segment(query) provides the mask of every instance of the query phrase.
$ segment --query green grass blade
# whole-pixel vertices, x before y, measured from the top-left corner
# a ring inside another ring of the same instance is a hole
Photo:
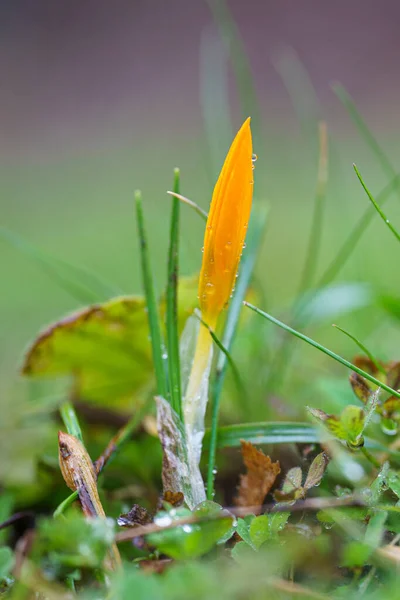
[[[61,502],[55,510],[52,517],[56,518],[63,514],[66,510],[74,501],[78,499],[78,491],[76,490]]]
[[[273,65],[280,77],[290,99],[293,109],[304,135],[307,138],[315,136],[315,124],[322,119],[322,109],[310,76],[306,68],[293,48],[289,47],[285,47],[277,52],[272,58]]]
[[[242,439],[255,444],[271,444],[294,443],[315,443],[319,441],[320,436],[317,428],[311,424],[307,423],[289,422],[261,422],[253,423],[224,426],[218,428],[217,448],[239,447]],[[207,430],[204,440],[205,449],[209,446],[211,439],[211,431]]]
[[[215,26],[212,22],[201,31],[200,47],[199,84],[200,102],[206,138],[206,151],[205,160],[209,170],[211,182],[214,182],[217,176],[221,159],[234,136],[231,115],[229,108],[229,56],[226,46]]]
[[[307,343],[335,360],[344,366],[356,372],[363,377],[396,397],[400,399],[400,392],[397,391],[391,388],[368,373],[359,368],[340,356],[303,334],[299,332],[258,308],[248,302],[244,302],[245,305],[255,312],[281,328]]]
[[[247,238],[247,246],[241,264],[235,292],[229,306],[225,327],[221,343],[228,353],[230,352],[244,298],[250,282],[259,248],[267,219],[268,209],[266,205],[259,204],[254,207]],[[221,394],[226,374],[227,362],[227,355],[221,352],[218,358],[214,383],[212,389],[212,421],[210,441],[209,459],[207,475],[207,494],[209,499],[213,498],[218,429],[218,420]]]
[[[138,233],[140,244],[141,265],[143,284],[148,313],[148,319],[152,349],[152,353],[157,385],[157,393],[166,399],[168,393],[168,389],[166,377],[166,371],[163,358],[163,345],[159,317],[158,307],[155,296],[148,251],[148,245],[144,221],[141,192],[137,191],[135,195],[136,216],[137,220]]]
[[[254,147],[260,149],[262,145],[261,120],[258,102],[251,69],[243,41],[236,23],[231,14],[226,0],[208,0],[208,4],[220,33],[222,39],[227,46],[231,59],[231,65],[234,75],[236,87],[237,88],[243,117],[252,117]]]
[[[364,182],[362,177],[356,165],[354,163],[353,167],[360,182],[363,188],[371,202],[381,218],[396,238],[400,242],[400,235],[382,210],[378,203],[372,195]]]
[[[336,84],[332,86],[335,93],[344,106],[347,110],[351,118],[365,141],[379,161],[384,172],[390,180],[395,177],[396,173],[395,169],[382,148],[368,127],[358,111],[351,97],[342,85]]]
[[[372,221],[376,213],[373,206],[367,208],[354,227],[351,231],[332,261],[323,273],[318,282],[317,287],[324,287],[333,281],[348,261],[356,248],[367,228]],[[377,197],[377,201],[382,206],[389,198],[392,192],[398,187],[400,177],[396,176],[383,188]]]
[[[300,280],[298,295],[302,294],[305,290],[309,288],[315,276],[317,265],[317,259],[320,252],[320,248],[322,239],[323,220],[325,209],[325,203],[328,174],[328,140],[326,122],[320,122],[319,127],[319,160],[317,176],[317,181],[310,235],[302,274]]]
[[[170,399],[172,407],[182,421],[183,416],[182,407],[179,346],[177,306],[179,262],[179,235],[180,201],[176,196],[172,196],[172,203],[170,237],[170,242],[168,260],[168,277],[166,297],[166,322],[167,338]],[[179,169],[175,169],[174,176],[174,185],[173,190],[174,194],[180,194],[180,174]]]
[[[302,443],[306,444],[321,443],[326,437],[326,432],[309,423],[299,422],[270,422],[263,422],[239,424],[224,426],[218,428],[218,449],[237,447],[241,447],[241,439],[258,445],[267,444],[283,444]],[[380,442],[368,437],[364,437],[365,446],[375,450],[389,453],[396,461],[400,461],[400,455],[398,451],[392,450]],[[204,447],[207,449],[210,443],[211,431],[207,430],[204,437]]]
[[[60,414],[68,433],[72,435],[78,439],[83,443],[83,438],[81,430],[77,416],[74,408],[71,402],[67,401],[60,406]]]
[[[122,293],[119,289],[104,281],[99,277],[83,267],[78,267],[60,259],[54,258],[28,242],[22,237],[15,233],[3,227],[0,227],[0,236],[11,245],[36,263],[46,275],[52,279],[55,283],[80,303],[89,304],[104,300]]]
[[[182,203],[186,204],[195,210],[199,216],[201,216],[206,223],[209,214],[193,201],[180,194],[175,193],[170,191],[167,191],[167,195],[168,194],[179,199]]]
[[[369,206],[349,234],[331,262],[320,277],[315,287],[316,292],[320,289],[329,285],[337,276],[348,261],[355,250],[362,237],[376,214],[375,207]],[[283,382],[285,377],[285,373],[290,363],[292,352],[292,347],[290,343],[289,338],[285,338],[281,346],[275,355],[271,369],[271,375],[268,382],[268,387],[275,389],[275,385],[277,381]],[[306,306],[304,303],[298,302],[291,324],[295,326],[304,326],[309,322],[304,313]],[[378,196],[378,200],[381,206],[388,200],[393,190],[398,186],[400,178],[397,176],[385,186]]]
[[[384,375],[386,375],[386,371],[378,361],[374,357],[371,353],[361,341],[353,335],[344,329],[334,323],[333,326],[355,342],[355,343],[361,350],[372,362],[380,372]]]

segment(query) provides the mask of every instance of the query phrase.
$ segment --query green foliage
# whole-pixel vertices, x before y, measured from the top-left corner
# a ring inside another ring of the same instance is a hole
[[[106,402],[112,397],[116,403],[124,401],[147,384],[152,369],[147,320],[144,299],[137,297],[125,297],[112,300],[104,304],[92,306],[68,317],[45,330],[28,351],[23,368],[24,375],[33,376],[74,376],[76,386],[82,396],[86,398]]]
[[[5,547],[0,547],[0,590],[1,588],[1,583],[6,577],[10,576],[11,570],[14,564],[14,555],[12,549],[8,547],[4,546]]]
[[[244,543],[251,547],[253,550],[258,551],[264,543],[271,541],[278,541],[278,535],[285,527],[290,516],[290,512],[282,512],[273,514],[256,516],[250,515],[242,519],[239,519],[236,530],[242,539]],[[238,559],[238,555],[241,551],[242,546],[240,544],[234,547],[233,556]]]
[[[37,538],[34,544],[33,557],[42,564],[43,568],[54,577],[65,576],[76,569],[101,569],[108,550],[114,538],[114,524],[112,520],[97,518],[88,520],[75,511],[70,511],[65,518],[54,519],[44,519],[39,522],[37,532]]]
[[[193,513],[185,508],[172,509],[159,512],[155,517],[155,523],[161,526],[169,525],[176,521],[193,516],[198,519],[198,523],[187,523],[177,527],[160,532],[153,533],[147,536],[147,541],[161,552],[177,560],[183,560],[202,556],[208,552],[227,534],[232,530],[233,518],[229,513],[224,513],[219,505],[209,501],[205,501],[194,509]]]

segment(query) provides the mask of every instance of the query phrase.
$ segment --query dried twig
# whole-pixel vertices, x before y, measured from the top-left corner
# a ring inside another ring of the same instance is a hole
[[[296,512],[309,510],[314,511],[347,507],[365,506],[364,502],[359,498],[355,496],[349,496],[342,498],[312,498],[305,500],[301,500],[290,506],[286,504],[268,504],[261,506],[237,507],[228,507],[224,510],[208,517],[200,519],[194,515],[174,521],[167,525],[162,527],[153,523],[151,524],[137,527],[121,532],[116,535],[116,543],[127,541],[138,537],[188,524],[199,523],[222,518],[226,518],[227,511],[237,517],[243,517],[249,514],[253,514],[285,512]]]

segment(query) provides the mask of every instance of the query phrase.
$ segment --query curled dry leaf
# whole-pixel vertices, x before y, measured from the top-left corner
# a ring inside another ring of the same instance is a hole
[[[372,392],[372,390],[364,378],[357,373],[353,371],[350,376],[350,383],[355,394],[365,405],[368,401]]]
[[[83,512],[86,517],[95,517],[106,518],[106,516],[98,493],[96,481],[97,477],[95,469],[90,457],[82,443],[72,435],[59,431],[59,463],[63,477],[68,487],[72,490],[77,491]],[[121,559],[117,548],[114,543],[110,549],[109,556],[106,561],[105,566],[110,569],[113,570],[121,565]]]
[[[241,476],[238,490],[238,494],[235,500],[235,504],[242,507],[251,506],[261,506],[265,497],[273,486],[277,476],[281,472],[279,462],[272,462],[269,456],[267,456],[260,450],[259,450],[249,442],[241,440],[241,449],[244,463],[248,472]]]
[[[59,438],[59,462],[61,471],[66,484],[73,491],[78,491],[79,498],[83,511],[86,516],[101,516],[105,517],[105,513],[101,504],[97,489],[96,480],[97,478],[94,466],[86,450],[83,445],[78,439],[71,435],[60,431],[58,436]]]

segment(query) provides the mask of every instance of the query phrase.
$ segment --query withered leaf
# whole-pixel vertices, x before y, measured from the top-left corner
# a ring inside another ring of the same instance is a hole
[[[398,414],[397,416],[396,413],[400,413],[400,399],[394,396],[390,396],[384,403],[381,411],[384,417],[386,418],[390,418],[394,416],[398,418]]]
[[[68,316],[49,327],[39,335],[27,352],[22,369],[23,374],[32,377],[73,377],[76,393],[80,397],[108,405],[112,398],[113,406],[123,407],[132,401],[133,394],[143,392],[151,380],[152,374],[151,347],[148,338],[148,326],[144,299],[132,296],[115,298],[102,304],[90,306]]]
[[[163,503],[165,502],[174,507],[178,507],[182,505],[184,501],[184,496],[182,492],[174,492],[169,490],[165,490],[163,495],[162,502]]]
[[[357,373],[353,371],[350,376],[350,383],[355,394],[365,405],[368,401],[372,392],[370,387],[364,378]]]
[[[309,489],[313,487],[318,486],[321,481],[329,461],[328,455],[324,451],[316,456],[310,466],[306,479],[304,486],[305,489]]]
[[[241,476],[238,490],[238,494],[235,500],[235,504],[242,507],[251,506],[261,506],[265,497],[273,486],[277,476],[281,472],[279,462],[272,462],[269,456],[267,456],[260,450],[259,450],[249,442],[241,439],[241,449],[244,463],[248,472]]]
[[[94,466],[84,446],[78,439],[71,435],[60,431],[59,434],[59,462],[62,474],[67,485],[71,489],[78,492],[78,496],[85,516],[105,518],[106,516],[98,493],[96,480],[97,476]],[[109,551],[105,564],[106,568],[113,570],[121,566],[121,558],[116,544],[112,544]]]
[[[379,375],[382,376],[377,366],[369,357],[361,355],[356,355],[353,359],[353,364],[359,368],[365,371],[371,375],[379,379]]]
[[[392,389],[397,390],[400,386],[400,361],[394,361],[386,365],[387,373],[386,382]]]
[[[117,520],[117,524],[122,527],[126,527],[126,528],[138,526],[145,525],[151,522],[152,518],[147,509],[135,503],[128,513],[124,513],[119,516]]]

